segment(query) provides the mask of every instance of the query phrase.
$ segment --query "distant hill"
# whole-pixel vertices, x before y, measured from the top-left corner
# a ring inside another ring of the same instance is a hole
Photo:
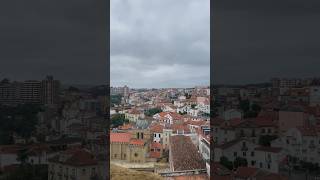
[[[130,180],[164,180],[164,178],[154,173],[143,172],[131,170],[126,168],[124,168],[114,165],[111,164],[111,179],[114,180],[128,180],[128,177],[130,177]]]

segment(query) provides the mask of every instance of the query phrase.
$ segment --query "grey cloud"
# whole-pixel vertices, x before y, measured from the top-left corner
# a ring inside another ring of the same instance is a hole
[[[96,84],[106,83],[106,61],[101,58],[101,38],[103,38],[99,32],[104,25],[100,22],[101,18],[98,13],[103,7],[100,6],[99,1],[83,0],[73,0],[69,1],[59,0],[52,1],[46,0],[35,0],[31,1],[17,0],[1,2],[0,9],[0,19],[1,23],[0,46],[1,50],[0,57],[1,58],[0,65],[1,69],[0,78],[8,77],[13,80],[38,79],[44,78],[45,75],[51,74],[65,83]]]
[[[151,1],[145,0],[128,1],[122,0],[117,1],[111,1],[111,85],[122,85],[127,84],[134,87],[154,87],[193,86],[199,84],[209,84],[210,71],[209,62],[210,45],[209,18],[209,0],[202,0],[198,1],[192,0],[177,1],[173,0],[155,0]],[[198,77],[200,73],[201,77]]]
[[[214,15],[217,19],[214,25],[215,31],[214,35],[215,39],[215,48],[213,53],[215,54],[213,71],[215,83],[237,84],[242,83],[249,83],[267,81],[272,77],[309,77],[320,76],[320,72],[315,68],[320,66],[320,59],[319,47],[320,37],[318,34],[320,27],[318,21],[320,18],[320,2],[312,0],[308,1],[300,0],[271,0],[255,1],[247,0],[243,1],[227,0],[217,0],[215,4]]]

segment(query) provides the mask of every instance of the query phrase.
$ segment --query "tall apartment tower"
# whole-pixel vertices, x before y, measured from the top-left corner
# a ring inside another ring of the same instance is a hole
[[[10,81],[6,79],[0,82],[0,104],[12,105],[16,105],[16,104],[20,103],[20,90],[22,83],[16,82],[10,82]]]
[[[55,79],[51,76],[47,76],[46,79],[42,80],[41,83],[41,103],[47,105],[53,105],[58,103],[59,99],[59,94],[60,82],[57,80],[53,80]]]
[[[123,88],[123,96],[125,97],[129,97],[129,91],[130,91],[128,86],[125,85]]]
[[[20,91],[20,95],[22,103],[31,104],[40,104],[41,102],[41,83],[40,81],[32,80],[27,80],[29,81],[24,81],[22,84],[21,90]]]

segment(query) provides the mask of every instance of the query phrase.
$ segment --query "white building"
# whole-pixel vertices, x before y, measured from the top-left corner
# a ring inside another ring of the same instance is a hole
[[[48,180],[72,179],[81,180],[86,180],[90,179],[94,177],[99,177],[100,172],[100,168],[98,164],[98,161],[93,158],[92,154],[88,151],[84,149],[70,149],[68,150],[63,152],[57,155],[50,159],[49,158],[48,171]]]
[[[315,106],[320,105],[320,86],[310,86],[309,96],[310,106]]]
[[[289,130],[281,137],[273,141],[271,144],[272,147],[280,147],[284,149],[284,153],[289,156],[297,158],[298,160],[302,160],[307,162],[316,163],[320,164],[320,146],[319,141],[320,143],[319,133],[318,133],[316,128],[314,127],[296,127],[298,128],[293,128]]]

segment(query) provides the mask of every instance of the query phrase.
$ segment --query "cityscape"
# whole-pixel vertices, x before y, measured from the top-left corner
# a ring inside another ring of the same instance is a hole
[[[214,98],[214,117],[211,121],[211,127],[214,143],[212,164],[211,165],[213,179],[261,179],[298,180],[319,179],[320,171],[319,167],[320,159],[320,142],[319,115],[320,109],[319,78],[272,78],[270,82],[237,86],[229,86],[217,85],[212,93]]]
[[[3,79],[0,83],[0,131],[1,135],[0,140],[0,179],[25,179],[42,180],[46,179],[51,180],[69,179],[80,180],[107,180],[108,159],[106,155],[107,149],[106,135],[108,125],[105,116],[108,105],[106,100],[106,86],[91,86],[87,88],[65,85],[51,76],[47,76],[42,80],[11,81],[7,79]]]
[[[111,179],[121,179],[126,173],[122,174],[116,173],[118,168],[125,168],[137,171],[154,172],[153,179],[209,179],[210,173],[210,89],[208,86],[204,87],[184,88],[140,89],[133,89],[126,86],[122,87],[111,87],[111,107],[110,111],[111,119],[110,142]],[[140,175],[140,179],[149,179],[144,176]],[[138,172],[132,172],[133,175]]]

